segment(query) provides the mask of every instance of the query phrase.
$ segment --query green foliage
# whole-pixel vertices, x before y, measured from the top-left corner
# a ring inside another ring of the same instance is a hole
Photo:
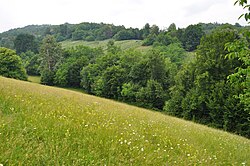
[[[28,34],[20,34],[15,38],[14,45],[14,46],[16,50],[17,54],[21,54],[23,51],[23,53],[28,51],[32,51],[33,52],[38,53],[38,43],[35,38],[35,36]]]
[[[13,78],[23,80],[27,80],[27,75],[25,69],[23,65],[20,57],[16,55],[16,52],[10,49],[2,47],[0,47],[0,75],[1,75],[5,77]]]
[[[164,57],[169,58],[170,58],[171,62],[175,63],[177,66],[181,66],[181,65],[183,61],[187,56],[185,55],[187,55],[186,51],[182,48],[181,44],[177,43],[173,43],[166,46],[160,46],[156,47],[161,53]]]
[[[124,101],[132,103],[135,103],[136,101],[137,94],[139,90],[140,86],[136,84],[134,84],[130,82],[128,83],[124,83],[122,86],[121,97],[122,97]]]
[[[155,41],[157,37],[155,34],[149,34],[144,40],[142,45],[144,46],[148,46],[153,45],[153,44]]]
[[[175,23],[171,23],[173,24],[170,24],[167,30],[169,31],[167,32],[173,32],[177,30]]]
[[[147,38],[150,33],[150,27],[149,23],[146,23],[142,30],[141,29],[142,33],[142,37],[143,39]]]
[[[245,111],[250,114],[250,66],[250,55],[249,42],[248,42],[246,37],[242,36],[241,37],[241,38],[233,42],[229,43],[226,44],[226,48],[229,52],[226,56],[227,58],[232,59],[237,59],[241,62],[241,66],[237,67],[234,73],[230,75],[229,76],[228,78],[231,83],[242,90],[236,97],[240,99],[241,103],[245,105]],[[246,34],[249,36],[249,33]]]
[[[156,108],[160,110],[162,110],[163,107],[166,99],[166,93],[165,93],[161,83],[158,82],[158,81],[151,79],[147,81],[147,83],[146,87],[142,87],[136,95],[136,100],[141,103],[143,103],[144,106],[151,108]]]
[[[54,83],[59,86],[70,87],[80,87],[81,78],[81,74],[80,73],[83,67],[84,67],[89,63],[91,63],[95,61],[97,57],[101,56],[103,53],[101,49],[97,48],[91,48],[83,46],[76,46],[78,47],[73,47],[68,49],[64,51],[65,53],[63,62],[59,65],[56,71],[56,73]]]
[[[41,63],[41,82],[42,84],[53,85],[54,83],[54,78],[56,69],[62,59],[62,49],[60,44],[58,44],[53,36],[48,35],[43,41],[42,45],[40,49]]]
[[[124,82],[124,78],[123,77],[125,74],[124,69],[119,66],[111,66],[106,69],[102,75],[102,79],[103,83],[102,88],[102,96],[109,98],[118,99],[120,98],[121,94],[122,86]]]
[[[239,19],[243,17],[245,17],[243,18],[247,21],[250,20],[250,6],[247,1],[248,0],[236,0],[235,2],[235,6],[236,4],[240,4],[238,5],[243,7],[243,9],[247,9],[249,11],[247,12],[246,13],[241,15],[239,18]]]
[[[96,80],[99,73],[98,74],[99,70],[98,72],[98,66],[95,64],[89,64],[88,66],[84,67],[83,68],[80,74],[81,76],[81,82],[80,84],[81,86],[87,93],[92,94],[94,93],[94,84]]]
[[[39,68],[40,64],[39,59],[39,54],[35,54],[35,53],[31,51],[28,51],[24,53],[19,54],[22,59],[23,63],[28,75],[40,75],[40,71]]]
[[[130,29],[126,29],[125,31],[125,29],[120,31],[113,37],[114,39],[119,41],[120,40],[124,40],[139,39],[140,37],[140,33],[138,29],[135,29],[135,30],[131,28]]]
[[[153,44],[156,40],[157,37],[159,33],[159,27],[155,25],[154,24],[151,28],[149,25],[150,24],[146,24],[143,30],[141,31],[143,31],[143,35],[142,35],[144,40],[142,45],[145,46],[153,45]]]
[[[171,98],[166,104],[164,108],[168,113],[191,120],[217,127],[249,137],[249,129],[250,124],[248,120],[249,116],[244,110],[244,106],[240,104],[238,99],[233,97],[241,92],[241,88],[235,86],[227,81],[227,76],[233,73],[235,68],[240,66],[240,61],[231,59],[224,59],[225,55],[229,53],[224,49],[225,43],[232,42],[239,38],[239,35],[237,31],[230,29],[223,29],[212,32],[213,33],[202,38],[200,46],[198,47],[196,60],[190,63],[184,68],[179,71],[175,79],[175,84],[171,89]]]
[[[181,38],[181,40],[183,43],[184,48],[188,51],[194,51],[200,43],[200,40],[204,34],[204,33],[200,25],[198,24],[196,25],[189,25],[185,30]]]

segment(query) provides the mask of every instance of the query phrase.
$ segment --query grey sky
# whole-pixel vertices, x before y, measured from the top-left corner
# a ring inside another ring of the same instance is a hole
[[[237,22],[241,24],[246,24],[244,20],[238,20],[238,18],[243,11],[240,6],[233,6],[235,0],[1,0],[0,5],[0,32],[15,28],[33,24],[62,24],[66,22],[71,23],[90,22],[94,22],[98,23],[102,22],[107,23],[112,23],[116,25],[124,25],[127,27],[135,27],[142,28],[146,23],[155,24],[162,28],[168,27],[171,23],[175,23],[179,27],[185,27],[191,24],[195,24],[201,22],[210,23],[208,22],[229,23],[233,24]]]

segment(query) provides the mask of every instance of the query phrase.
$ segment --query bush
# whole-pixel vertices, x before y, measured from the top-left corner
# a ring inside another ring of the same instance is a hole
[[[13,50],[2,47],[0,47],[0,75],[1,75],[5,77],[13,78],[23,80],[27,80],[27,75],[25,69],[23,65],[20,57],[15,54],[17,53]]]

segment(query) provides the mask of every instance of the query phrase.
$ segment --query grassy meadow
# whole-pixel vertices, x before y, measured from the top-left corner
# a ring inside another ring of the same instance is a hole
[[[109,40],[99,41],[92,41],[90,42],[81,40],[77,41],[74,41],[69,40],[61,42],[63,48],[67,48],[76,46],[81,45],[82,45],[94,48],[99,47],[103,47],[101,48],[106,49]],[[142,40],[124,40],[122,41],[115,41],[115,45],[121,47],[122,50],[133,49],[135,49],[144,52],[148,51],[151,47],[152,46],[142,46]]]
[[[172,117],[156,112],[105,99],[92,96],[77,92],[59,88],[45,86],[38,84],[0,77],[0,164],[4,165],[157,165],[246,165],[250,165],[250,140],[245,138]]]

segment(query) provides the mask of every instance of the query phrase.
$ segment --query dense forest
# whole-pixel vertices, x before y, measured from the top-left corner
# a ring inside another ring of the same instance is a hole
[[[166,29],[161,30],[157,25],[146,24],[142,29],[134,28],[126,28],[122,26],[115,26],[110,24],[84,23],[74,25],[66,23],[61,25],[34,25],[11,30],[0,34],[0,75],[19,79],[27,80],[27,75],[41,75],[41,84],[65,87],[74,87],[83,89],[87,93],[117,100],[163,112],[167,114],[201,123],[245,136],[250,137],[249,92],[249,77],[243,70],[249,67],[249,61],[236,57],[235,51],[248,51],[247,56],[249,60],[249,27],[245,27],[238,24],[233,25],[213,23],[207,24],[201,23],[180,29],[173,23]],[[107,50],[100,48],[92,48],[84,46],[78,46],[70,48],[62,48],[60,42],[66,40],[82,40],[89,41],[109,39]],[[123,50],[115,44],[115,40],[135,40],[143,40],[143,46],[152,46],[151,50],[145,53],[135,50]],[[243,72],[239,73],[241,68]]]

